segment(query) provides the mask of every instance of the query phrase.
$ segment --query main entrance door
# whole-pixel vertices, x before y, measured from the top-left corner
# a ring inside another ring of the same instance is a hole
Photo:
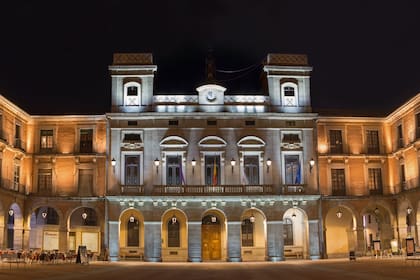
[[[221,227],[219,219],[216,218],[216,216],[209,215],[204,217],[202,223],[202,258],[205,262],[205,260],[221,260]]]

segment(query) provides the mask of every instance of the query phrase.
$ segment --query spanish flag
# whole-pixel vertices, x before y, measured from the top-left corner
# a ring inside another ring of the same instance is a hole
[[[213,173],[212,184],[213,186],[218,184],[217,166],[216,163],[216,157],[214,157]]]

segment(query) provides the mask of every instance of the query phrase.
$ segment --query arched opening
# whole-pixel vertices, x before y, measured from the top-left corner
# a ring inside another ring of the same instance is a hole
[[[88,254],[92,254],[99,255],[101,251],[101,233],[98,215],[97,211],[93,208],[89,207],[82,207],[75,209],[69,218],[69,225],[68,248],[71,252],[77,250],[78,246],[86,246]]]
[[[59,250],[59,214],[54,208],[46,206],[42,206],[37,208],[31,213],[30,224],[31,229],[29,239],[29,248],[36,250]]]
[[[325,222],[326,238],[326,252],[329,258],[340,257],[347,257],[350,251],[354,251],[356,248],[355,223],[353,214],[348,208],[344,207],[336,207],[329,210],[326,216]],[[341,238],[336,238],[339,236]]]
[[[188,250],[187,227],[187,221],[185,213],[178,209],[171,209],[164,213],[162,217],[162,261],[188,261]]]
[[[241,218],[241,255],[243,261],[261,261],[265,260],[266,254],[266,221],[265,217],[261,211],[255,208],[251,208],[244,212]]]
[[[218,213],[216,212],[206,213],[201,222],[201,252],[203,261],[218,260],[222,260],[222,244],[224,240],[222,238],[223,229],[222,224],[224,224],[224,218]]]
[[[119,239],[120,247],[120,258],[127,259],[142,260],[144,255],[144,221],[143,217],[140,212],[134,209],[128,209],[121,214],[120,221],[120,235]]]
[[[284,254],[285,258],[306,258],[308,255],[308,223],[306,213],[302,209],[298,208],[289,208],[285,213],[283,217],[283,234]]]

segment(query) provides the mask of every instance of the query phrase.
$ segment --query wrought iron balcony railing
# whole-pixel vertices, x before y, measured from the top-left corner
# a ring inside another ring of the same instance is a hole
[[[274,189],[272,185],[207,185],[155,185],[153,188],[152,195],[269,195],[274,194]]]

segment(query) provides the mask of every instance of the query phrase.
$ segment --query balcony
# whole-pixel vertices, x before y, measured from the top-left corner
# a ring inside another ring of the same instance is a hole
[[[181,196],[196,195],[202,195],[206,196],[219,195],[270,195],[274,194],[274,189],[272,185],[217,185],[213,186],[207,185],[157,185],[153,187],[152,195],[177,195]]]
[[[141,185],[121,185],[121,194],[132,195],[143,195],[144,193],[144,187]]]
[[[22,184],[18,183],[15,182],[9,179],[0,179],[1,181],[1,186],[4,190],[5,189],[16,192],[24,193],[26,189],[26,186]]]
[[[283,185],[281,188],[281,193],[284,194],[303,194],[307,192],[305,185],[301,184],[286,184],[288,185]]]

